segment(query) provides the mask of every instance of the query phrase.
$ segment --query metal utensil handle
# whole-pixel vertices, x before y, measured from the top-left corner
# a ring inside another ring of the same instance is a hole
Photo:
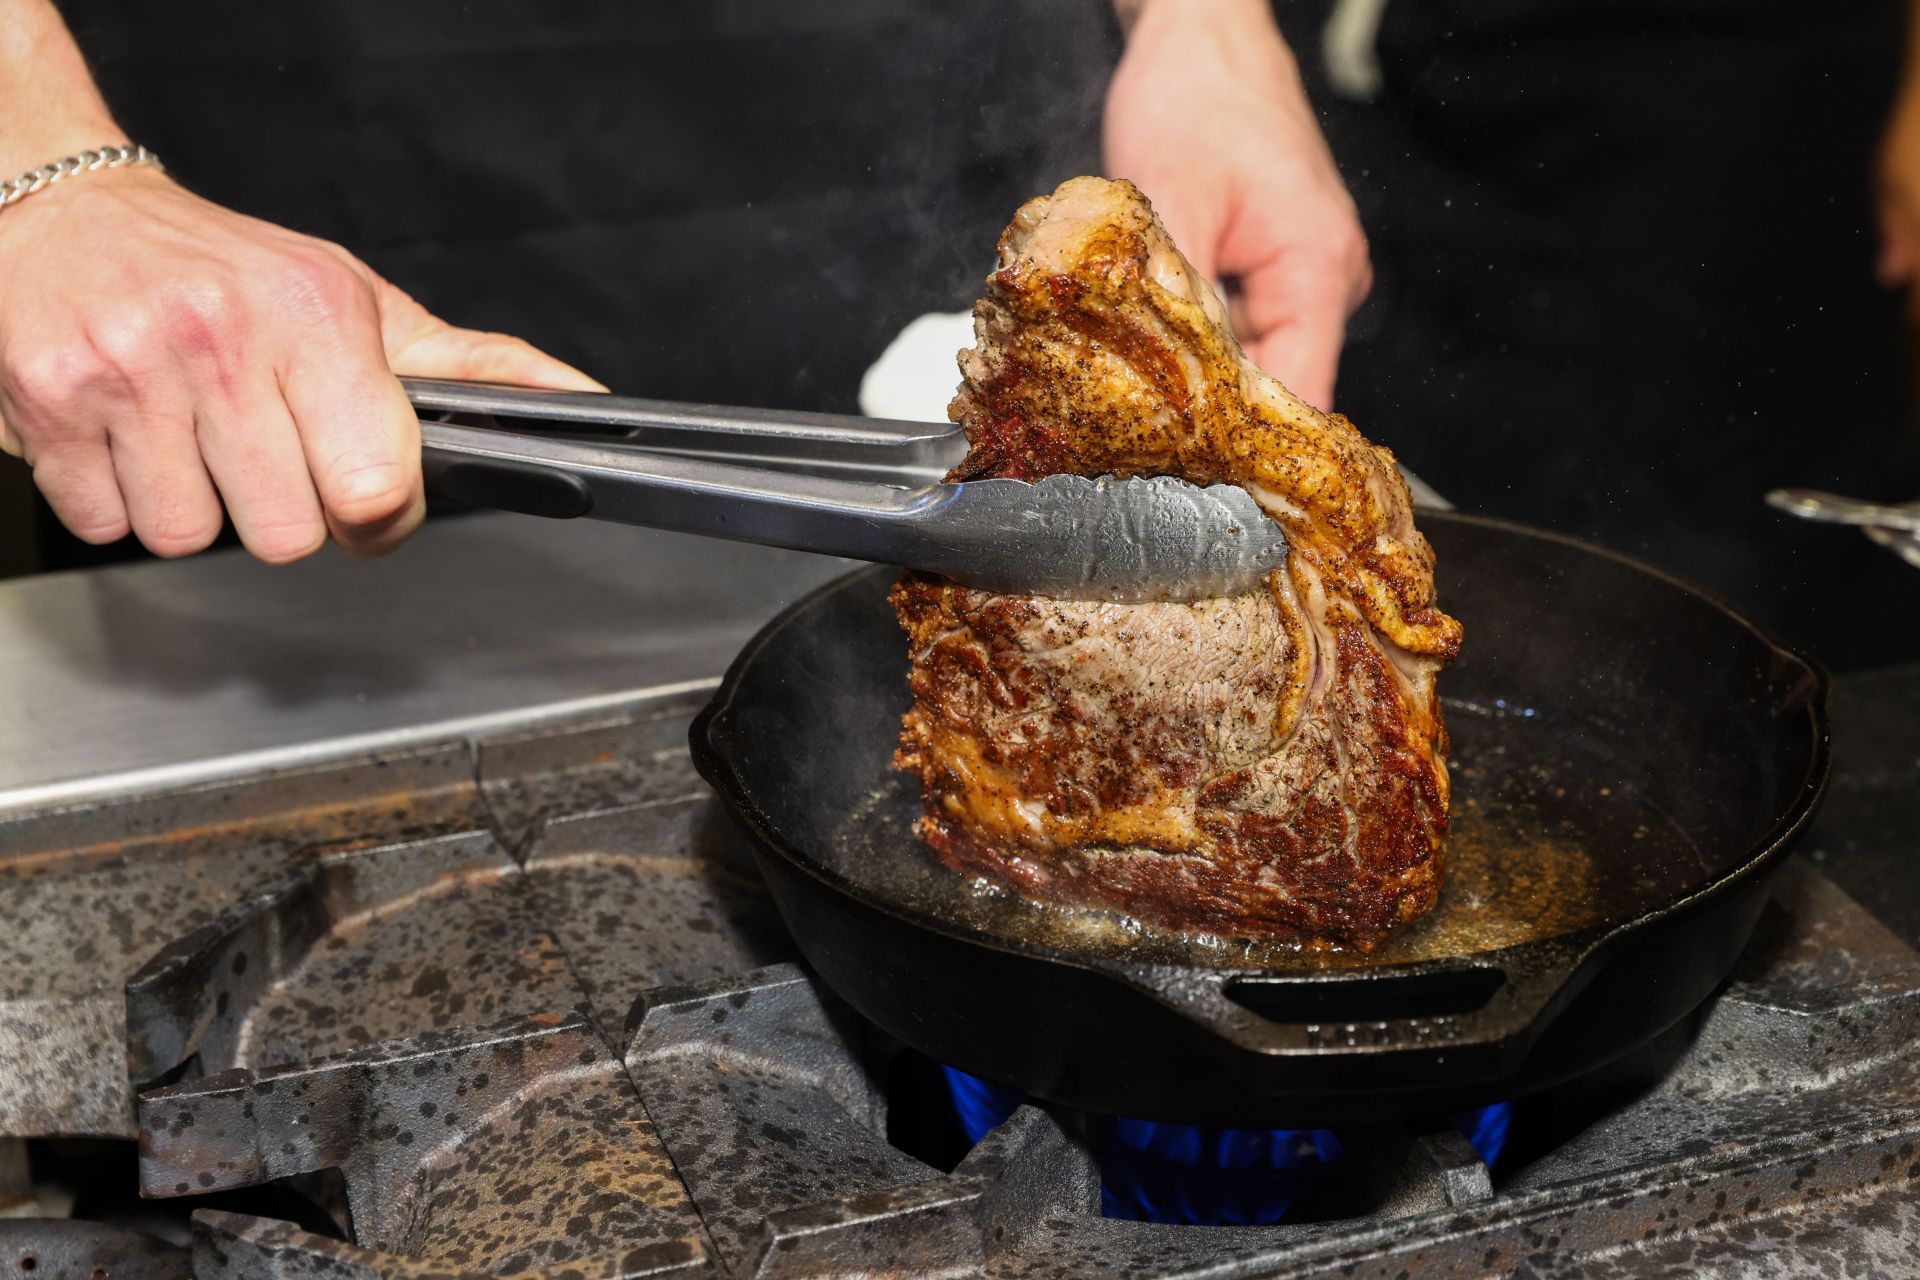
[[[429,496],[476,506],[558,518],[585,517],[868,559],[887,559],[898,550],[901,522],[948,499],[950,491],[936,486],[908,489],[784,473],[684,457],[442,423],[421,423],[425,481]]]
[[[1920,569],[1920,533],[1875,525],[1862,529],[1866,536],[1878,545],[1891,551],[1908,564]]]
[[[656,401],[589,392],[529,388],[441,379],[403,378],[402,382],[414,407],[422,412],[486,416],[515,424],[541,422],[630,430],[814,442],[885,449],[953,438],[959,430],[950,424],[911,422],[805,412]]]
[[[1227,485],[1203,489],[1170,479],[1056,477],[1033,482],[999,479],[905,487],[750,466],[715,458],[443,423],[422,422],[423,462],[429,494],[471,505],[558,518],[594,518],[912,567],[986,590],[1117,601],[1192,599],[1250,591],[1286,557],[1286,537],[1244,490]]]
[[[1776,489],[1767,494],[1768,504],[1802,518],[1819,522],[1896,529],[1908,532],[1920,532],[1920,505],[1888,505],[1809,489]]]

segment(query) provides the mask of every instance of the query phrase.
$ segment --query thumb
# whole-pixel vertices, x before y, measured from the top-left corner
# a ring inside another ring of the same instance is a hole
[[[607,387],[579,370],[539,350],[523,340],[509,335],[457,328],[438,321],[435,330],[418,335],[390,353],[390,364],[397,375],[460,379],[567,390],[606,392]]]
[[[471,380],[560,389],[604,392],[608,388],[581,371],[541,351],[525,341],[509,335],[455,327],[433,315],[401,289],[375,277],[383,340],[391,369],[398,375]]]

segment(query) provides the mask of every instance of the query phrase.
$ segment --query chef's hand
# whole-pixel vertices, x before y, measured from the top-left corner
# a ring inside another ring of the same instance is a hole
[[[514,338],[450,327],[339,247],[212,205],[148,167],[75,175],[0,212],[0,447],[27,460],[47,501],[70,530],[89,543],[110,543],[131,531],[154,553],[172,557],[204,549],[222,530],[222,503],[246,548],[266,562],[288,562],[312,553],[331,535],[347,550],[370,555],[390,550],[418,526],[424,510],[417,422],[395,373],[599,389],[591,379]]]
[[[1346,320],[1372,284],[1367,245],[1356,212],[1302,88],[1296,65],[1264,0],[1122,0],[1118,7],[1130,26],[1127,47],[1108,92],[1104,125],[1105,165],[1109,176],[1132,179],[1150,199],[1180,248],[1204,275],[1227,282],[1235,327],[1250,356],[1302,398],[1321,407],[1330,406]]]
[[[1920,311],[1920,292],[1910,289],[1920,278],[1920,69],[1913,64],[1920,58],[1919,47],[1909,56],[1909,66],[1880,144],[1875,175],[1880,250],[1876,272],[1882,284],[1890,288],[1908,287],[1910,304]],[[1920,26],[1916,26],[1915,38],[1920,41]]]

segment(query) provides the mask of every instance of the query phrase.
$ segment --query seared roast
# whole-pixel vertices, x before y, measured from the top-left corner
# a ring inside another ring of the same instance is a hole
[[[1449,791],[1436,673],[1458,650],[1461,628],[1434,603],[1431,549],[1412,524],[1409,494],[1388,450],[1371,444],[1343,417],[1313,409],[1243,357],[1218,296],[1181,255],[1133,185],[1080,177],[1023,206],[1002,237],[952,410],[972,448],[951,479],[1079,474],[1160,475],[1244,485],[1289,534],[1288,563],[1253,594],[1188,603],[1103,604],[992,594],[909,573],[892,600],[910,642],[912,695],[895,765],[920,777],[926,808],[918,832],[950,867],[1048,903],[1113,908],[1146,923],[1189,933],[1368,947],[1433,905],[1440,885]]]

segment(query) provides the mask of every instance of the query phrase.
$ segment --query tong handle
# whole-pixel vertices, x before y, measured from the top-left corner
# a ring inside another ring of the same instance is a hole
[[[530,388],[445,379],[404,378],[400,380],[416,410],[426,415],[447,414],[498,420],[516,430],[536,430],[540,424],[560,424],[574,431],[600,429],[622,436],[642,435],[665,442],[715,436],[888,449],[953,438],[958,430],[952,424],[911,422],[807,412],[656,401],[601,393]]]
[[[951,497],[951,491],[931,486],[910,489],[772,470],[604,444],[429,421],[421,423],[423,472],[428,496],[479,507],[557,518],[583,517],[866,558],[878,558],[898,540],[900,523]]]
[[[1811,521],[1870,527],[1880,527],[1908,532],[1920,532],[1920,504],[1885,504],[1808,489],[1789,488],[1772,490],[1766,496],[1767,502],[1775,508]]]
[[[1102,600],[1193,599],[1248,591],[1285,559],[1286,537],[1244,490],[1225,485],[1203,490],[1171,479],[1055,477],[1032,483],[1005,479],[899,486],[767,468],[610,443],[540,436],[430,421],[420,424],[428,495],[545,517],[592,518],[912,567],[984,589]]]
[[[556,463],[465,452],[430,438],[441,424],[423,424],[422,468],[427,497],[466,506],[560,519],[580,518],[593,514],[594,496],[591,484],[580,475]]]

